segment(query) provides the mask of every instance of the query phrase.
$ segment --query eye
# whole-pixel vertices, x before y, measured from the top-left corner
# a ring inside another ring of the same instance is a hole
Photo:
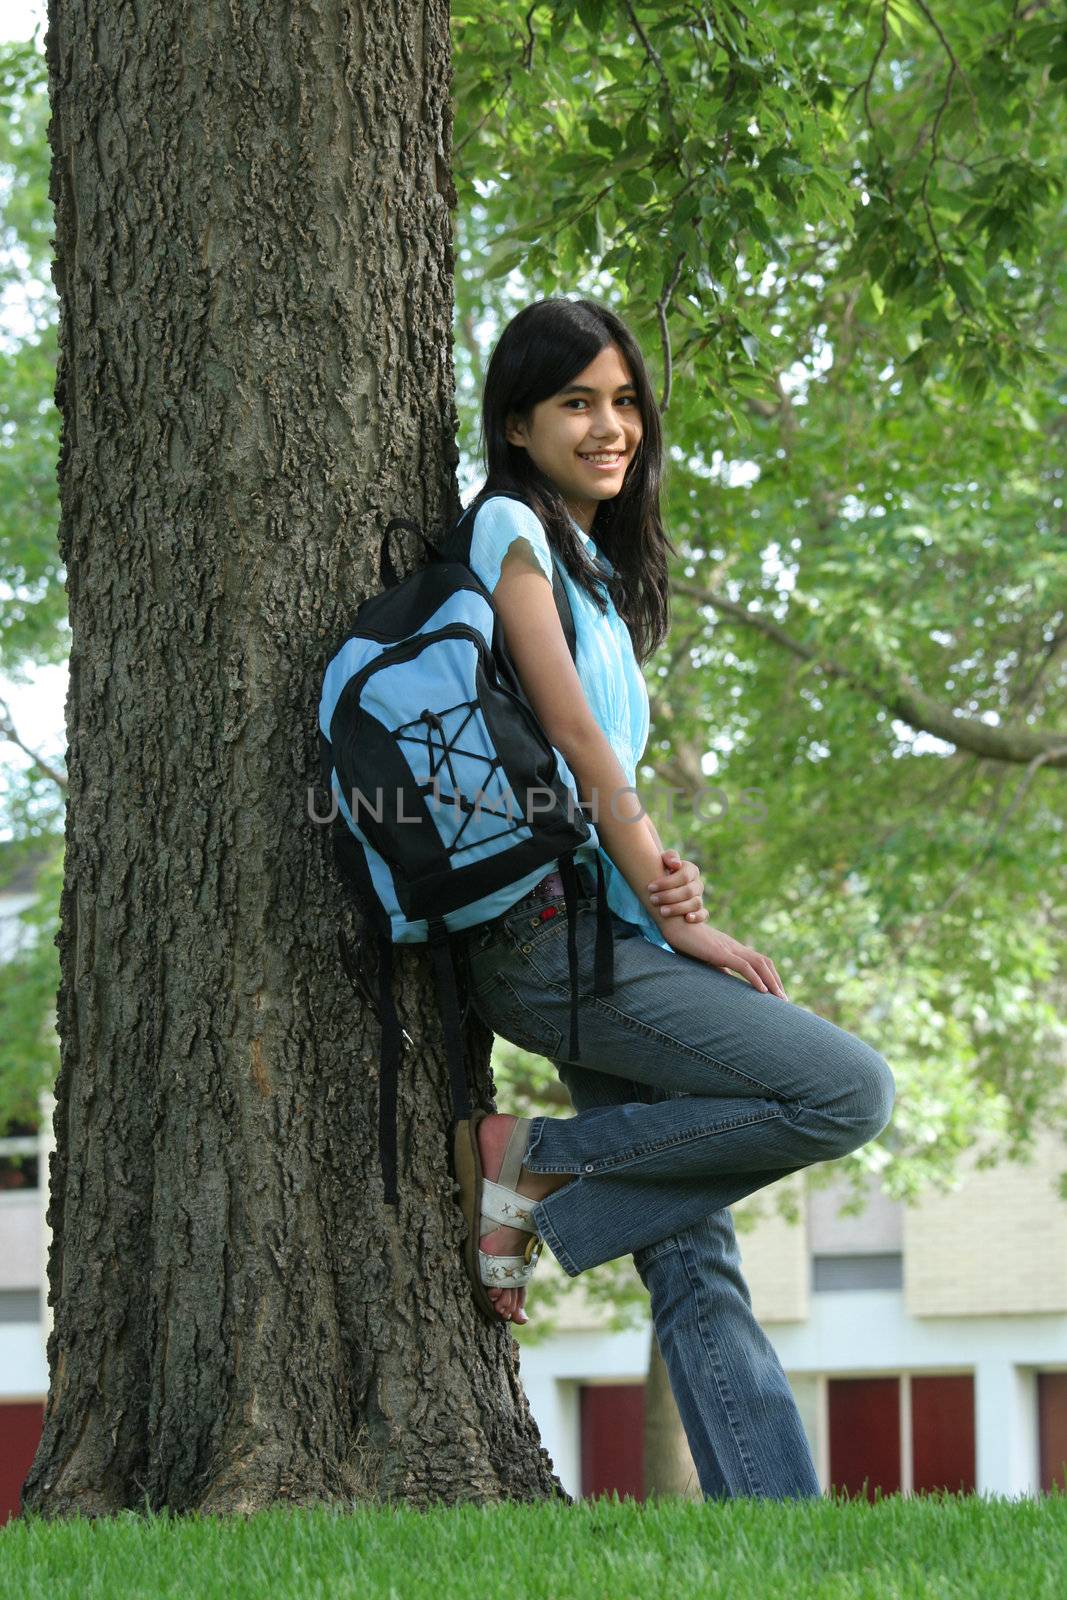
[[[637,405],[636,397],[628,396],[621,396],[617,403],[633,407]],[[584,405],[587,403],[582,397],[573,397],[564,402],[565,406]]]

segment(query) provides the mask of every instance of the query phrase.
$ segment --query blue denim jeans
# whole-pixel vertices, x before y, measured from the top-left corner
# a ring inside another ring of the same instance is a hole
[[[753,1314],[729,1207],[744,1196],[810,1164],[840,1157],[878,1135],[890,1118],[896,1088],[891,1070],[874,1048],[812,1012],[691,957],[655,945],[634,925],[611,913],[616,992],[600,998],[592,994],[596,904],[592,877],[583,866],[576,912],[580,986],[578,1063],[566,1060],[570,995],[565,901],[534,893],[463,939],[470,1003],[486,1026],[515,1044],[553,1060],[577,1115],[533,1118],[523,1163],[532,1171],[574,1174],[572,1180],[532,1207],[535,1224],[568,1276],[630,1252],[649,1294],[652,1319],[705,1498],[815,1496],[821,1492],[799,1413],[777,1355]]]

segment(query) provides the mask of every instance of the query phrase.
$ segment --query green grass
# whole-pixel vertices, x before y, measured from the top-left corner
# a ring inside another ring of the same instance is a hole
[[[183,1517],[127,1512],[113,1518],[49,1521],[33,1516],[15,1518],[0,1531],[0,1568],[4,1592],[28,1600],[83,1600],[173,1596],[186,1600],[258,1597],[463,1600],[663,1600],[720,1595],[731,1600],[798,1600],[826,1596],[862,1599],[1041,1600],[1067,1596],[1067,1496],[1056,1493],[1036,1500],[968,1496],[790,1501],[739,1499],[724,1502],[584,1500],[571,1507],[556,1503],[442,1508],[271,1509],[247,1518]]]

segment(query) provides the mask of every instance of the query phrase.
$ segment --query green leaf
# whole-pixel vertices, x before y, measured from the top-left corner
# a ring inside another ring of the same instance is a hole
[[[948,261],[945,265],[945,276],[963,310],[970,310],[974,303],[974,296],[977,291],[977,287],[964,269],[955,263]]]
[[[488,280],[494,280],[506,276],[513,270],[521,266],[526,258],[526,250],[513,250],[492,255],[483,270],[483,276]]]
[[[624,172],[620,179],[620,185],[628,200],[639,206],[646,204],[655,195],[655,187],[651,179],[641,172]]]
[[[577,0],[576,8],[581,21],[589,33],[599,37],[603,29],[604,17],[606,9],[606,0]]]
[[[622,137],[618,129],[611,126],[598,117],[593,117],[587,125],[587,132],[590,143],[597,148],[606,150],[613,154],[617,153],[621,147]]]

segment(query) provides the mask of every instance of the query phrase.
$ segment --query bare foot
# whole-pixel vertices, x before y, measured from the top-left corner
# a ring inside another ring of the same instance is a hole
[[[484,1177],[494,1181],[498,1179],[505,1149],[517,1120],[516,1116],[505,1114],[490,1114],[480,1120],[477,1129],[478,1146]],[[508,1226],[501,1226],[480,1237],[480,1247],[488,1254],[522,1254],[530,1240],[532,1232]],[[516,1187],[518,1193],[532,1200],[539,1200],[570,1181],[572,1175],[563,1173],[534,1173],[523,1166]],[[528,1320],[524,1308],[526,1288],[502,1289],[486,1285],[486,1292],[503,1319],[524,1323]]]

